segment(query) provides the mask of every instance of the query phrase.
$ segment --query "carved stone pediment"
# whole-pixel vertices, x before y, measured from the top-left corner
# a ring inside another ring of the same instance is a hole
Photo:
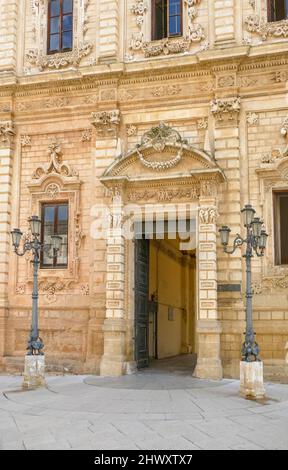
[[[127,153],[117,158],[107,169],[100,179],[103,184],[110,189],[119,185],[126,188],[126,193],[130,194],[129,199],[133,201],[133,196],[130,190],[133,186],[133,194],[137,194],[134,199],[150,200],[154,199],[159,200],[157,193],[157,188],[162,191],[163,200],[184,199],[189,199],[199,194],[200,182],[204,180],[211,180],[221,182],[225,180],[225,176],[212,157],[205,152],[189,145],[181,136],[179,132],[163,123],[152,128],[144,134],[139,145]],[[189,189],[194,189],[193,195]]]

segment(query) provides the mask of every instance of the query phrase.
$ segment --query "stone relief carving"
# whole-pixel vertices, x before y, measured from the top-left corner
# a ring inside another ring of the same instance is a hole
[[[126,131],[127,136],[131,137],[132,136],[137,135],[138,130],[137,126],[130,124],[132,125],[127,126]]]
[[[46,191],[47,197],[51,199],[56,199],[58,196],[60,192],[60,189],[58,185],[54,183],[52,183],[47,186]]]
[[[58,174],[67,177],[71,177],[78,176],[78,173],[67,163],[62,163],[62,156],[61,145],[56,139],[52,139],[48,147],[48,152],[50,156],[50,160],[48,164],[39,166],[35,171],[33,175],[33,179],[38,179],[45,175],[53,174]]]
[[[109,111],[92,112],[92,119],[91,123],[99,134],[115,134],[120,124],[120,110],[117,109]]]
[[[10,145],[15,134],[14,125],[11,121],[0,121],[0,144],[2,147],[9,146],[11,146]]]
[[[89,128],[87,129],[86,129],[82,132],[81,139],[82,142],[90,142],[92,139],[92,130],[93,129]]]
[[[285,275],[280,277],[265,277],[261,280],[252,284],[252,286],[254,294],[258,295],[260,294],[264,294],[271,293],[275,291],[287,290],[288,286],[288,274]]]
[[[51,68],[56,69],[62,68],[71,65],[76,67],[80,65],[81,60],[91,52],[93,48],[93,44],[85,40],[88,19],[87,12],[90,0],[74,0],[74,17],[78,21],[74,21],[73,42],[73,50],[68,52],[59,53],[50,55],[46,54],[47,30],[47,13],[48,9],[47,0],[32,0],[31,4],[32,18],[32,37],[35,44],[35,47],[27,51],[26,55],[26,60],[30,67],[27,68],[30,74],[31,65],[36,67],[41,71]]]
[[[179,163],[182,157],[183,151],[183,144],[187,145],[187,141],[183,140],[179,132],[167,125],[163,121],[157,126],[152,128],[148,131],[142,136],[141,143],[136,149],[137,153],[142,164],[147,167],[153,170],[160,171],[166,170],[174,167]],[[155,150],[158,152],[163,152],[165,148],[170,144],[179,146],[179,149],[176,155],[172,159],[168,160],[153,161],[147,160],[143,154],[143,150],[151,146]]]
[[[226,75],[218,77],[217,83],[219,88],[225,88],[232,87],[236,85],[236,79],[235,75]]]
[[[218,213],[217,208],[213,207],[208,207],[206,208],[200,208],[199,211],[199,220],[201,224],[215,224],[217,220],[219,214]]]
[[[173,201],[177,199],[181,199],[194,200],[199,198],[200,191],[198,186],[193,188],[180,189],[172,190],[174,189],[169,190],[165,189],[155,189],[139,191],[140,190],[128,192],[128,199],[130,202],[134,202],[142,200],[143,201],[148,201],[156,198],[159,203],[164,201],[168,202]]]
[[[21,135],[20,138],[20,143],[22,147],[29,146],[31,145],[31,137],[28,135]]]
[[[246,119],[248,126],[255,126],[259,124],[259,114],[253,112],[249,112]]]
[[[39,279],[39,284],[38,282],[39,289],[39,293],[45,294],[44,295],[44,297],[47,303],[52,304],[50,303],[55,303],[57,300],[57,293],[62,292],[60,291],[64,292],[67,288],[69,288],[71,284],[71,280],[65,280],[59,277],[55,278],[49,278]]]
[[[205,181],[201,181],[200,188],[200,193],[202,197],[215,197],[216,193],[217,193],[216,186],[214,181],[210,181],[204,180]]]
[[[208,128],[208,119],[206,118],[202,118],[197,121],[197,127],[199,130],[202,129],[207,130]]]
[[[277,38],[281,37],[286,38],[288,37],[288,20],[284,20],[275,22],[268,22],[260,17],[259,15],[255,14],[248,16],[245,21],[246,27],[249,32],[258,34],[264,42],[270,37]]]
[[[181,38],[167,38],[157,41],[144,41],[144,27],[145,19],[148,9],[148,4],[144,1],[137,0],[137,3],[133,4],[130,10],[133,15],[134,13],[138,31],[132,34],[130,42],[130,49],[134,51],[140,51],[144,52],[145,57],[153,57],[164,54],[164,55],[188,52],[192,43],[199,42],[205,39],[205,34],[202,26],[194,21],[198,14],[197,7],[202,0],[184,0],[183,5],[184,15],[187,15],[187,29]]]
[[[26,290],[26,284],[24,283],[17,283],[16,286],[16,294],[20,295],[24,295]]]
[[[159,86],[152,90],[152,95],[158,97],[166,96],[170,96],[177,95],[181,93],[182,89],[179,85],[161,85],[163,86]]]

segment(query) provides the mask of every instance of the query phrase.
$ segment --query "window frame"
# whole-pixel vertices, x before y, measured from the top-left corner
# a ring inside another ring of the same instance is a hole
[[[281,224],[280,201],[280,197],[284,197],[288,199],[288,188],[285,192],[285,190],[273,191],[273,203],[274,225],[274,247],[275,265],[277,266],[288,267],[288,263],[282,263],[281,244]]]
[[[44,263],[44,254],[41,250],[40,259],[40,269],[68,269],[69,263],[69,221],[70,217],[69,210],[69,201],[63,200],[64,201],[50,202],[41,201],[41,231],[40,240],[42,245],[44,242],[44,219],[45,221],[44,215],[45,207],[57,207],[56,215],[55,213],[54,218],[53,230],[55,236],[55,230],[58,226],[58,210],[59,206],[67,206],[67,247],[67,260],[65,264],[57,264],[57,255],[53,256],[52,263],[48,265]]]
[[[166,25],[167,35],[168,36],[164,36],[161,38],[156,38],[157,27],[156,24],[156,1],[158,0],[152,0],[152,16],[151,20],[152,20],[151,40],[154,41],[158,41],[167,38],[178,38],[182,36],[183,36],[183,0],[180,0],[180,15],[170,15],[170,0],[161,0],[163,1],[167,1]],[[170,16],[174,17],[175,16],[180,16],[180,33],[178,34],[174,34],[170,35],[170,31],[169,24]]]
[[[56,16],[51,16],[51,0],[48,0],[48,11],[47,18],[48,22],[47,27],[47,55],[53,55],[53,54],[69,52],[73,50],[73,46],[74,28],[73,29],[74,21],[74,1],[72,0],[72,8],[71,12],[67,14],[63,14],[63,0],[59,0],[60,4],[60,15]],[[72,33],[71,44],[71,48],[63,48],[63,17],[67,15],[72,15],[72,26],[71,30],[66,30]],[[50,37],[57,34],[59,34],[59,49],[50,51]],[[59,33],[51,33],[51,18],[59,18],[60,20]]]

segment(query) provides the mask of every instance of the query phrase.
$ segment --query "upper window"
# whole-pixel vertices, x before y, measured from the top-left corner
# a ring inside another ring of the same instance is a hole
[[[51,246],[51,235],[58,235],[62,237],[62,245],[60,251],[57,253],[53,253],[54,256],[49,255],[44,252],[41,253],[40,268],[66,268],[68,264],[68,203],[60,203],[56,204],[42,204],[42,215],[41,242]]]
[[[279,21],[288,18],[288,0],[268,0],[268,6],[267,4],[268,14],[268,21],[271,22]]]
[[[274,192],[274,223],[275,245],[275,260],[277,265],[288,265],[288,192]]]
[[[182,0],[152,0],[152,40],[158,40],[169,37],[180,36],[182,35]]]
[[[72,49],[73,35],[73,0],[50,0],[48,10],[48,54],[59,52],[63,52],[68,51]]]

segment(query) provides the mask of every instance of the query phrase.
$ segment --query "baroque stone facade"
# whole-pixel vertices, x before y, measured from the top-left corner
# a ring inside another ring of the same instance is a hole
[[[7,371],[22,368],[30,321],[32,278],[30,257],[16,258],[11,250],[10,231],[17,225],[27,232],[27,219],[32,213],[39,214],[43,203],[66,201],[69,205],[68,244],[68,267],[58,269],[40,269],[39,279],[41,335],[44,339],[47,365],[52,370],[114,375],[125,373],[135,369],[134,266],[133,240],[127,240],[124,233],[131,220],[123,210],[122,203],[157,209],[161,205],[190,203],[196,222],[197,242],[193,249],[194,277],[193,344],[182,346],[182,351],[198,353],[196,376],[215,378],[239,376],[240,349],[245,329],[245,273],[240,251],[229,257],[223,253],[217,235],[220,225],[229,224],[233,235],[241,231],[241,207],[249,201],[264,219],[269,236],[267,252],[263,261],[253,259],[254,305],[255,328],[266,375],[284,374],[288,337],[287,266],[275,264],[274,249],[275,244],[273,190],[288,190],[288,163],[287,138],[288,20],[272,23],[267,22],[267,6],[264,0],[224,1],[192,0],[183,0],[183,36],[151,41],[151,0],[74,0],[73,49],[67,53],[47,54],[47,0],[0,0],[1,41],[0,52],[0,368]],[[103,204],[110,209],[115,198],[119,201],[108,215],[109,236],[104,240],[93,237],[97,215]]]

